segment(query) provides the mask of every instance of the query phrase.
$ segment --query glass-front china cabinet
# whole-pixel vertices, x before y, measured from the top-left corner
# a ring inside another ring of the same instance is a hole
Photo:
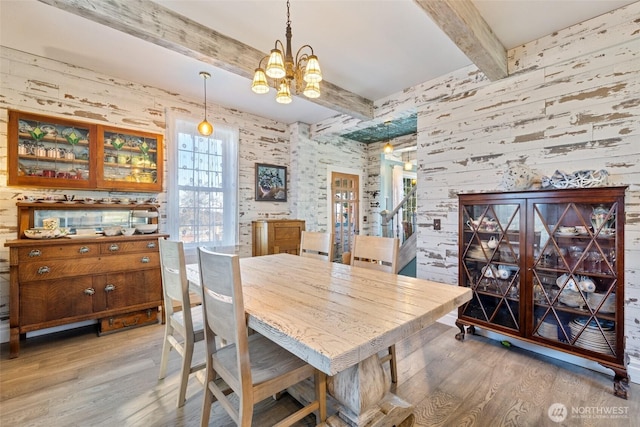
[[[46,188],[60,188],[162,192],[162,135],[31,114],[10,110],[8,141],[9,158],[8,167],[8,185],[35,186]]]
[[[472,300],[460,307],[457,324],[461,332],[456,337],[463,341],[466,327],[468,333],[474,333],[476,326],[492,330],[595,361],[615,372],[614,393],[626,399],[628,383],[624,354],[624,187],[601,187],[597,188],[550,190],[501,193],[459,194],[459,285],[473,289]]]

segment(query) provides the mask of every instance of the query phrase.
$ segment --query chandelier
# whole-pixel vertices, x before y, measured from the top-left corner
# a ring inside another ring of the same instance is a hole
[[[294,60],[292,55],[291,42],[292,34],[290,16],[290,2],[287,0],[286,48],[280,40],[276,40],[274,49],[271,50],[270,54],[261,59],[259,66],[255,71],[252,84],[252,90],[259,95],[269,92],[270,87],[266,77],[273,79],[274,86],[277,90],[276,101],[285,105],[292,101],[291,91],[292,83],[296,94],[302,92],[307,98],[316,98],[320,96],[319,82],[323,80],[318,58],[314,55],[313,48],[309,45],[304,45],[297,52]],[[262,68],[264,59],[268,59],[266,69]],[[309,49],[310,53],[302,52],[305,47]]]

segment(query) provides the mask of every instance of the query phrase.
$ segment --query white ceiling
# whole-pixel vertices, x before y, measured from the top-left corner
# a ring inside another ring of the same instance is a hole
[[[251,92],[249,80],[126,34],[34,0],[0,0],[0,45],[97,71],[107,75],[160,88],[199,100],[202,96],[203,83],[198,74],[202,69],[214,74],[207,87],[210,102],[287,123],[297,122],[316,123],[339,113],[300,98],[285,106],[275,103],[275,92],[260,96]],[[310,44],[319,58],[325,79],[336,85],[371,100],[376,100],[470,64],[469,60],[412,0],[293,0],[291,6],[292,43],[294,51],[304,44]],[[629,0],[473,0],[474,4],[503,45],[508,49],[634,2]],[[276,39],[284,40],[286,20],[286,0],[155,0],[159,4],[230,37],[267,53],[273,46]]]

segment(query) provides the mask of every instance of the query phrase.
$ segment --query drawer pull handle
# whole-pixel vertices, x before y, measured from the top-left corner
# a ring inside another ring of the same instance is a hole
[[[137,325],[139,318],[137,317],[135,317],[131,323],[127,322],[127,320],[123,319],[123,327],[128,327],[132,326]]]
[[[141,258],[141,263],[148,263],[150,262],[150,258],[146,256],[145,256]]]
[[[43,266],[38,268],[37,273],[43,275],[41,274],[45,274],[50,273],[51,270],[50,269],[48,266]]]
[[[109,284],[105,286],[104,291],[107,292],[111,292],[115,290],[116,288],[117,287],[113,284]]]
[[[37,257],[41,256],[41,251],[36,249],[30,251],[28,256],[31,257]]]
[[[95,290],[92,288],[88,288],[84,290],[84,294],[89,295],[90,295],[90,296],[95,294]]]
[[[154,242],[150,242],[147,244],[147,248],[152,249],[156,248],[156,243]]]
[[[82,254],[88,253],[91,250],[87,247],[85,246],[81,246],[83,247],[79,248],[79,253]]]
[[[116,244],[111,244],[109,248],[110,251],[114,252],[119,250],[119,246]]]

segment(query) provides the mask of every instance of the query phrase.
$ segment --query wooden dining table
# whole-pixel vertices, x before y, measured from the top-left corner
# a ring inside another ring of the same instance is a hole
[[[379,363],[378,352],[420,331],[471,299],[471,290],[466,288],[288,254],[278,254],[240,259],[244,303],[249,327],[280,345],[328,375],[328,392],[338,401],[337,414],[331,416],[322,426],[330,427],[345,426],[410,426],[414,424],[413,406],[390,391],[390,379]],[[194,289],[198,289],[200,281],[198,264],[188,264],[187,271],[189,280]]]

